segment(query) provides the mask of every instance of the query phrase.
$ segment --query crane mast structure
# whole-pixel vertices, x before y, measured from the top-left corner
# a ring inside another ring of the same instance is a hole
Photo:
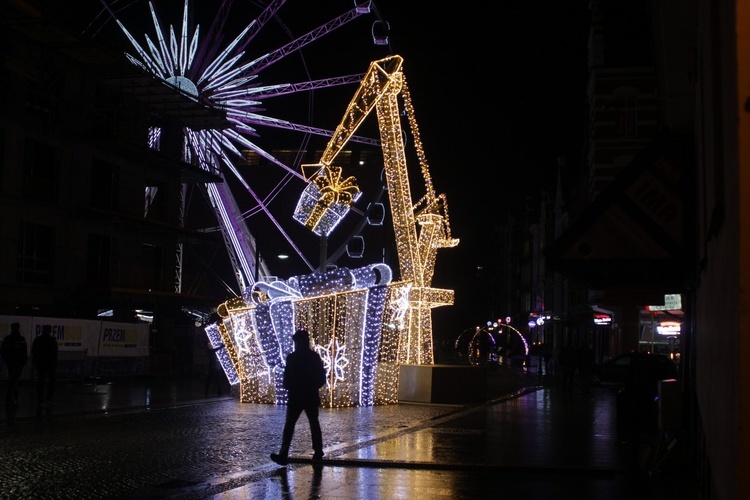
[[[454,291],[431,287],[438,249],[457,246],[459,240],[451,237],[445,194],[436,195],[421,141],[409,90],[402,69],[404,59],[396,54],[371,63],[348,107],[342,120],[336,129],[321,157],[319,165],[303,165],[303,174],[306,168],[330,169],[335,158],[372,110],[376,111],[381,143],[401,280],[409,283],[408,307],[403,318],[401,346],[399,350],[399,362],[403,364],[434,364],[431,309],[435,307],[454,304]],[[399,102],[399,97],[403,100],[405,113],[412,136],[424,183],[425,195],[413,204],[410,186]]]

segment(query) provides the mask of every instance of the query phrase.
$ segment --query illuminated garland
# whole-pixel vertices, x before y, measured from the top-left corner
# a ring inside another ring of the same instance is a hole
[[[324,273],[293,277],[284,282],[260,283],[247,296],[251,303],[234,301],[225,303],[218,309],[223,318],[220,324],[207,328],[207,333],[215,338],[222,329],[227,332],[228,341],[221,337],[234,361],[223,365],[232,382],[240,384],[241,401],[248,402],[286,404],[287,395],[283,385],[283,370],[286,357],[293,350],[292,335],[298,328],[306,328],[311,334],[311,347],[322,356],[327,372],[327,383],[321,390],[322,405],[328,407],[362,406],[396,403],[398,391],[398,359],[399,339],[404,336],[403,329],[391,321],[394,315],[403,315],[404,304],[408,299],[409,283],[391,283],[392,275],[390,268],[382,263],[353,270],[340,268]]]
[[[323,405],[331,407],[393,403],[397,401],[399,364],[434,364],[431,308],[454,304],[453,290],[437,289],[430,286],[434,271],[437,249],[458,245],[458,240],[451,237],[445,196],[435,194],[414,114],[412,102],[401,67],[401,56],[392,56],[372,63],[360,86],[316,167],[316,174],[300,198],[293,217],[319,235],[328,235],[360,194],[354,178],[341,179],[341,168],[330,166],[335,157],[367,115],[373,110],[377,112],[401,281],[393,284],[391,269],[381,263],[354,270],[342,269],[291,278],[285,282],[257,283],[238,305],[237,301],[224,305],[224,324],[236,346],[238,371],[243,400],[284,404],[287,396],[281,384],[284,360],[291,350],[291,336],[297,328],[305,328],[311,333],[311,345],[324,359],[327,370],[327,384],[321,389]],[[416,204],[412,205],[398,97],[403,101],[425,184],[426,193]],[[254,345],[264,360],[258,362]],[[238,323],[234,316],[248,317]]]

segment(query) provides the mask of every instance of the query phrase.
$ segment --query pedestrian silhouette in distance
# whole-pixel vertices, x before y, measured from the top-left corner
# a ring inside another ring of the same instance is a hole
[[[560,361],[563,371],[563,389],[572,389],[574,385],[574,377],[577,364],[577,360],[576,351],[569,338],[566,343],[562,348],[561,352]]]
[[[0,354],[8,369],[8,385],[6,389],[5,400],[6,418],[8,426],[13,426],[15,422],[15,418],[18,406],[19,392],[18,387],[23,368],[28,358],[28,347],[25,338],[21,335],[19,322],[15,322],[10,324],[10,333],[4,338],[0,347]]]
[[[320,400],[319,389],[326,383],[326,371],[320,356],[310,348],[310,340],[308,332],[303,329],[298,329],[293,336],[294,350],[287,357],[283,377],[283,386],[288,392],[286,415],[282,437],[282,441],[279,453],[271,453],[270,457],[277,464],[284,465],[288,464],[288,455],[296,424],[303,410],[309,422],[313,448],[313,462],[320,462],[323,456],[322,433],[318,417],[319,413]]]
[[[56,339],[51,336],[51,325],[43,325],[41,334],[34,339],[32,343],[32,357],[37,376],[37,416],[41,416],[46,409],[47,415],[51,415],[54,404],[54,400],[56,380],[56,374],[58,358],[58,344]]]

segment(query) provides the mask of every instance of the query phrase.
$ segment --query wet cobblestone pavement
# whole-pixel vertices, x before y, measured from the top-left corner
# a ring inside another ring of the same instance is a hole
[[[249,476],[254,472],[261,474],[270,466],[269,452],[277,450],[283,424],[285,408],[272,405],[242,404],[232,398],[134,413],[122,413],[73,419],[64,417],[20,422],[11,430],[6,430],[0,443],[3,465],[0,470],[3,494],[10,498],[85,498],[126,497],[139,498],[174,494],[181,489],[202,483],[211,478]],[[368,440],[385,431],[410,427],[451,411],[451,407],[420,405],[391,405],[387,406],[321,410],[321,424],[328,448],[358,440]],[[298,425],[292,450],[293,455],[311,455],[309,432],[305,425]]]
[[[67,408],[61,400],[51,418],[25,414],[14,426],[0,430],[0,498],[107,498],[286,499],[329,498],[398,499],[402,498],[649,499],[694,498],[663,476],[657,482],[642,471],[638,449],[617,443],[614,392],[609,387],[581,388],[569,392],[542,383],[535,377],[504,379],[504,374],[494,375],[486,403],[467,405],[400,404],[357,408],[320,409],[326,456],[322,466],[312,466],[310,438],[305,418],[299,420],[291,452],[293,461],[285,468],[270,461],[269,453],[278,449],[285,413],[283,406],[241,403],[232,397],[205,397],[197,387],[154,387],[145,399],[137,385],[104,391],[112,409],[102,412],[100,401],[83,388],[69,387],[60,395],[68,397]]]

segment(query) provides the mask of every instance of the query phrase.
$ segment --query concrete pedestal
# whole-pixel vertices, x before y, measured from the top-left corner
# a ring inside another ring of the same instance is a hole
[[[486,399],[487,368],[482,367],[455,365],[400,365],[399,380],[398,400],[405,402],[440,403],[444,404],[478,402]]]

